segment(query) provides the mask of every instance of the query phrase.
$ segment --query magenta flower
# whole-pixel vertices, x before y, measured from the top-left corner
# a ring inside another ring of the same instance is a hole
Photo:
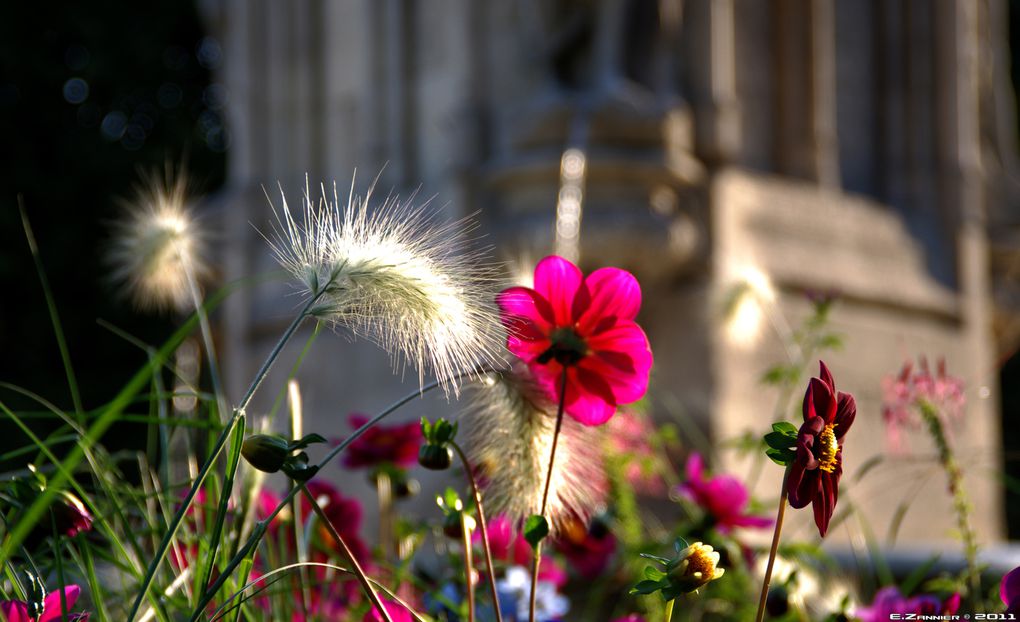
[[[314,480],[306,484],[309,491],[317,500],[334,528],[338,532],[359,562],[366,563],[371,561],[370,551],[360,537],[360,527],[362,519],[362,507],[356,499],[345,497],[333,486],[322,481]],[[339,551],[339,545],[325,526],[320,524],[318,532],[329,551]],[[301,520],[305,521],[313,509],[306,497],[302,497],[300,505]]]
[[[904,429],[917,429],[921,423],[918,411],[921,404],[926,403],[934,407],[942,419],[943,426],[948,430],[948,424],[962,417],[966,401],[963,381],[947,373],[945,359],[940,359],[937,365],[935,375],[930,370],[926,358],[920,356],[918,368],[915,372],[912,362],[907,361],[899,373],[885,377],[882,382],[883,392],[882,416],[886,424],[887,442],[892,449],[898,451],[903,449],[902,437]]]
[[[825,535],[838,498],[838,484],[842,473],[843,441],[856,416],[856,404],[852,395],[836,391],[833,377],[824,362],[820,362],[820,378],[811,378],[803,403],[803,423],[798,433],[796,448],[796,457],[789,468],[787,487],[790,505],[795,508],[802,508],[809,504],[813,504],[815,522],[821,536]]]
[[[647,389],[652,356],[646,335],[634,321],[641,304],[640,286],[631,273],[615,268],[602,268],[584,277],[578,267],[562,257],[550,256],[539,262],[534,273],[534,288],[512,286],[496,296],[508,334],[508,349],[528,364],[543,390],[557,402],[561,401],[560,384],[564,368],[567,373],[565,412],[585,425],[601,425],[612,417],[618,405],[642,399]]]
[[[383,605],[393,622],[414,622],[412,615],[408,612],[406,608],[390,600],[382,600]],[[363,622],[383,622],[383,618],[374,607],[363,617]]]
[[[1020,567],[1017,567],[1005,575],[1002,580],[1000,587],[1000,597],[1007,608],[1006,613],[1020,614]]]
[[[651,442],[655,429],[648,417],[638,413],[631,409],[619,409],[619,413],[608,422],[607,439],[610,453],[623,459],[625,464],[623,475],[627,482],[638,493],[651,496],[665,496],[667,486],[658,467],[657,455]]]
[[[44,597],[42,613],[36,618],[31,617],[29,603],[22,601],[0,601],[0,618],[6,622],[60,622],[62,619],[61,592],[51,592]],[[70,610],[78,599],[81,591],[80,587],[76,585],[70,585],[63,589],[64,598],[68,610]],[[89,618],[89,613],[69,613],[68,618],[70,622],[87,622]]]
[[[352,469],[390,464],[403,468],[415,464],[422,441],[421,427],[419,422],[412,422],[407,424],[387,426],[377,424],[368,429],[345,450],[343,461],[344,466]],[[354,429],[358,429],[370,420],[367,416],[353,412],[349,417],[349,423]]]
[[[737,527],[746,527],[761,528],[770,527],[773,523],[772,518],[752,516],[745,513],[749,499],[748,491],[737,478],[727,475],[718,475],[709,479],[704,478],[704,464],[701,455],[695,452],[691,454],[686,463],[686,471],[687,481],[679,487],[679,492],[687,498],[699,505],[712,519],[716,528],[724,534]]]
[[[500,514],[490,519],[487,525],[487,533],[489,540],[490,550],[495,561],[501,561],[513,566],[530,566],[533,555],[531,547],[509,519],[504,515]],[[539,573],[539,580],[553,584],[558,588],[562,588],[566,584],[568,579],[566,571],[553,557],[546,555],[541,559]],[[476,544],[481,543],[481,537],[477,530],[472,533],[472,541]],[[476,557],[480,564],[484,563],[483,555]]]
[[[645,622],[645,619],[641,616],[637,614],[630,614],[630,615],[620,618],[615,619],[613,622]]]
[[[597,520],[589,527],[579,520],[574,519],[568,522],[561,535],[554,541],[556,550],[560,552],[579,575],[586,580],[593,580],[599,577],[607,567],[617,547],[617,539],[601,521]]]
[[[943,600],[934,595],[926,594],[910,597],[903,596],[895,586],[889,586],[878,591],[870,607],[860,608],[854,612],[854,616],[864,622],[887,622],[892,618],[892,614],[946,615],[954,615],[959,608],[961,600],[960,594],[956,593]]]

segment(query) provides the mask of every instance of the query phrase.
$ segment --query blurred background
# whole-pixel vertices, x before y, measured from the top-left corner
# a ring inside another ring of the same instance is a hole
[[[22,196],[61,315],[86,406],[103,403],[145,359],[145,353],[96,322],[99,318],[149,343],[159,343],[181,318],[135,313],[110,282],[103,256],[112,223],[142,172],[185,161],[221,283],[276,269],[262,235],[281,188],[291,202],[323,182],[365,192],[376,178],[379,192],[429,199],[451,219],[480,210],[483,240],[514,266],[556,251],[589,269],[612,264],[635,272],[644,288],[643,323],[656,355],[649,408],[655,419],[695,430],[716,447],[750,433],[759,437],[773,420],[779,391],[760,382],[765,371],[790,355],[784,345],[817,296],[837,296],[830,320],[846,346],[826,357],[840,388],[858,396],[859,414],[846,460],[855,485],[840,501],[862,508],[879,533],[900,519],[904,545],[925,547],[951,541],[953,520],[932,447],[920,432],[908,452],[889,453],[882,420],[883,380],[922,354],[965,381],[967,408],[953,433],[983,543],[1020,538],[1020,228],[1015,84],[1020,40],[1020,2],[1001,0],[552,0],[341,0],[202,0],[195,4],[166,0],[143,3],[68,3],[46,11],[23,3],[3,3],[0,19],[0,378],[67,404],[64,374],[16,204]],[[301,371],[308,430],[342,438],[350,411],[374,412],[411,388],[416,379],[392,376],[386,355],[367,343],[320,338]],[[285,283],[273,281],[236,290],[213,318],[229,395],[235,401],[299,302]],[[732,452],[718,452],[717,463],[742,476],[757,467]],[[441,398],[405,411],[406,420],[452,410]],[[111,431],[107,443],[131,448],[139,435],[127,423]],[[767,469],[754,491],[768,499],[778,487],[780,469]],[[754,296],[725,313],[729,292],[748,285]],[[837,542],[855,539],[859,527],[848,525],[831,535]],[[810,515],[795,515],[792,529],[810,535]],[[898,501],[908,495],[920,500],[898,517]],[[271,405],[275,393],[267,390],[255,408]],[[368,484],[343,481],[367,496]]]

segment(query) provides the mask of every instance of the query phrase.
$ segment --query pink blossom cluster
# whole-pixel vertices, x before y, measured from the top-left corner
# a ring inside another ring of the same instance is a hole
[[[945,359],[939,359],[935,373],[931,372],[926,358],[921,356],[916,370],[911,361],[906,361],[899,374],[886,376],[882,381],[883,395],[882,415],[886,425],[888,445],[894,450],[902,450],[904,429],[917,429],[920,425],[919,407],[923,404],[930,404],[938,411],[945,425],[961,418],[965,407],[964,385],[962,380],[947,373]]]

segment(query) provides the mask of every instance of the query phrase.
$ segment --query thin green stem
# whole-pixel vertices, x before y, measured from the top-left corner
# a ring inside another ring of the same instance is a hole
[[[451,446],[462,462],[471,488],[478,514],[479,529],[486,561],[490,589],[493,601],[497,622],[503,622],[502,614],[499,605],[499,600],[495,577],[495,572],[487,529],[487,524],[483,508],[481,495],[471,466],[466,455],[457,443],[451,442]]]
[[[671,599],[666,603],[665,608],[665,613],[664,618],[665,622],[671,622],[672,615],[675,599]]]
[[[219,576],[206,590],[193,611],[190,622],[195,622],[215,595],[224,584],[229,576],[247,554],[257,545],[264,534],[267,526],[291,501],[301,490],[301,486],[292,486],[274,510],[264,519],[258,522],[246,542],[224,567]],[[441,386],[442,382],[437,380],[398,400],[363,425],[325,455],[317,465],[320,470],[369,429],[406,404]],[[494,370],[473,369],[457,374],[448,380],[453,381]]]
[[[764,616],[767,597],[774,565],[778,549],[788,496],[787,487],[789,468],[784,474],[779,505],[769,557],[763,581],[756,618],[756,622],[762,622]]]
[[[313,510],[336,541],[350,562],[355,575],[369,599],[385,622],[393,622],[387,610],[352,551],[348,547],[343,538],[335,528],[315,498],[303,483],[298,486],[307,498]]]
[[[84,411],[76,378],[54,297],[39,254],[38,248],[24,204],[23,195],[18,195],[18,204],[24,231],[46,302],[48,311],[62,361],[76,415],[81,424],[84,420]]]
[[[173,518],[150,563],[137,596],[132,606],[127,621],[132,622],[137,614],[142,601],[148,593],[157,570],[165,557],[167,551],[196,495],[215,463],[234,427],[240,419],[251,400],[286,344],[297,330],[313,306],[322,295],[321,291],[309,300],[282,335],[257,373],[240,403],[235,409],[232,417],[220,435],[177,512]],[[230,495],[230,490],[224,490],[221,494]]]
[[[564,366],[560,388],[560,397],[557,410],[557,414],[549,464],[546,476],[540,514],[544,517],[546,513],[548,499],[555,461],[556,452],[564,414],[568,374],[568,370]],[[529,611],[529,622],[536,622],[537,588],[543,542],[540,540],[535,547],[532,569]]]

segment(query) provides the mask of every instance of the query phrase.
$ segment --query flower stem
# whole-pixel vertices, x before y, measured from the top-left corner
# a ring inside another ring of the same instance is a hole
[[[560,387],[560,397],[557,410],[557,414],[549,464],[546,476],[540,514],[544,517],[546,512],[558,441],[563,421],[567,386],[567,367],[564,367]],[[539,541],[535,547],[532,571],[529,610],[529,622],[536,622],[536,609],[537,587],[543,541]]]
[[[500,609],[495,577],[495,572],[487,529],[487,525],[483,509],[480,491],[471,466],[465,454],[456,442],[449,443],[459,457],[463,464],[470,484],[478,513],[479,530],[483,546],[489,578],[490,589],[493,600],[497,622],[503,622],[502,614]]]
[[[953,501],[953,507],[956,514],[957,526],[961,535],[967,567],[967,577],[970,587],[970,600],[975,604],[980,596],[980,572],[977,566],[977,557],[978,547],[975,534],[970,521],[970,506],[964,487],[962,471],[948,442],[937,407],[926,400],[920,400],[919,409],[937,448],[941,465],[946,474],[948,482],[948,489]]]
[[[465,579],[468,610],[468,618],[469,622],[475,622],[475,600],[473,574],[473,566],[471,542],[471,533],[469,523],[469,518],[465,512],[461,514],[463,547],[464,551]],[[498,601],[496,606],[498,610]]]
[[[146,573],[127,619],[130,622],[134,620],[142,601],[146,598],[156,573],[166,554],[185,515],[224,447],[232,432],[263,380],[289,340],[294,334],[322,293],[320,292],[310,299],[290,324],[273,349],[254,378],[241,402],[234,410],[233,415],[214,444],[207,458],[182,502],[181,506],[172,519],[147,569]],[[231,490],[226,489],[220,494],[229,495]],[[228,473],[227,478],[232,481],[233,473]]]
[[[665,616],[664,618],[665,622],[671,622],[672,615],[675,599],[672,599],[666,602],[665,609]]]
[[[315,498],[303,483],[299,483],[299,487],[309,501],[313,510],[333,537],[338,543],[344,554],[350,562],[355,575],[369,599],[385,622],[393,622],[390,616],[364,571],[354,555],[320,506]]]
[[[780,540],[788,495],[787,490],[787,485],[789,469],[784,474],[781,493],[774,532],[768,561],[763,581],[755,622],[762,622],[764,615],[769,587]]]
[[[269,515],[257,523],[245,543],[227,563],[216,580],[206,589],[193,611],[190,622],[196,622],[203,613],[204,609],[250,551],[256,547],[264,534],[267,526],[291,501],[298,493],[302,487],[294,485]],[[329,452],[325,456],[317,465],[320,469],[325,466],[370,428],[406,404],[441,386],[441,382],[437,380],[402,398],[389,406],[359,428]],[[458,380],[465,377],[476,376],[491,370],[481,369],[470,369],[445,380]]]
[[[389,560],[395,551],[393,532],[393,500],[392,481],[388,472],[383,468],[376,473],[375,480],[379,512],[379,545],[384,560]]]

